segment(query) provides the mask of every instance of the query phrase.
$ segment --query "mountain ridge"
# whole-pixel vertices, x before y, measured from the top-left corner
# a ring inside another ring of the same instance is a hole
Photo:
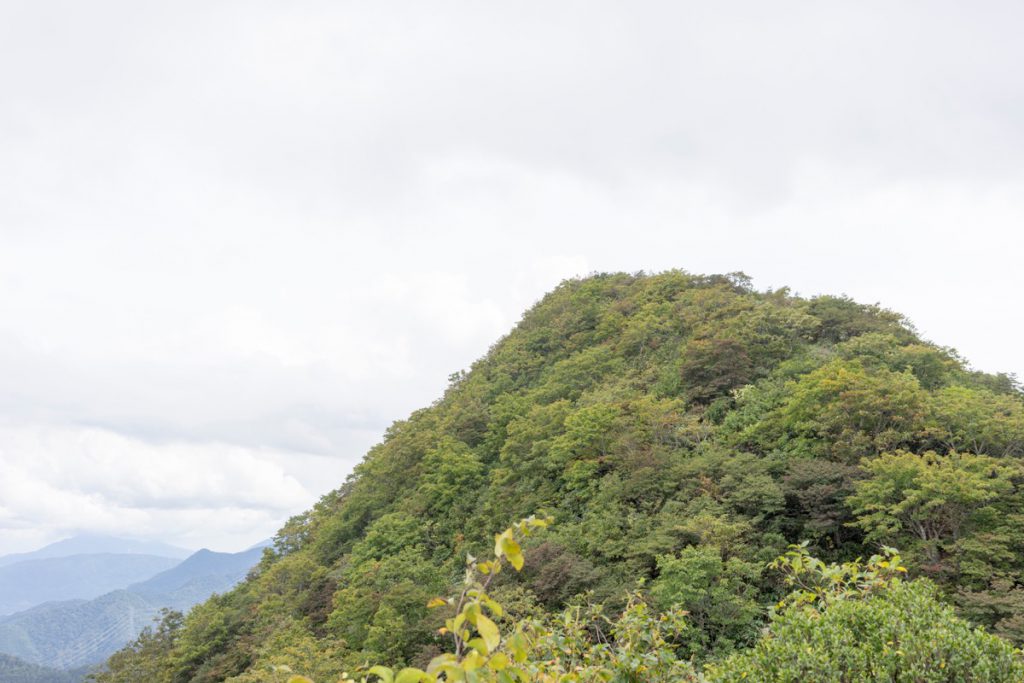
[[[220,553],[203,549],[159,573],[88,600],[49,601],[18,613],[0,617],[0,651],[32,665],[45,665],[57,671],[97,664],[136,637],[166,610],[186,611],[212,594],[228,590],[245,576],[262,555],[262,549],[256,548],[238,553]]]
[[[0,615],[21,611],[46,602],[75,599],[90,599],[129,584],[143,580],[178,564],[179,560],[167,557],[136,554],[96,553],[23,560],[0,568]]]
[[[84,554],[140,554],[183,559],[194,551],[157,541],[124,538],[99,534],[80,534],[51,543],[32,551],[4,555],[0,556],[0,567],[28,560],[55,558]]]

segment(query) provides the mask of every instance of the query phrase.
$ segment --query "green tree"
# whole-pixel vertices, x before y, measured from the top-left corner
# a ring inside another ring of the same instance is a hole
[[[692,340],[683,347],[680,371],[684,391],[689,400],[701,403],[705,403],[751,381],[753,374],[753,365],[745,346],[737,341],[725,338],[702,338]]]
[[[797,460],[789,463],[782,481],[782,488],[787,504],[787,513],[783,526],[790,537],[812,539],[819,545],[834,551],[841,549],[848,544],[860,541],[862,534],[849,526],[854,517],[846,502],[854,490],[854,483],[864,476],[858,467],[824,460]]]
[[[763,609],[757,602],[758,592],[756,585],[761,571],[754,565],[734,557],[724,559],[717,548],[710,546],[691,546],[684,549],[676,556],[663,556],[658,558],[658,578],[651,584],[651,594],[654,605],[666,611],[676,607],[685,609],[690,629],[682,636],[686,655],[702,659],[747,645],[755,639]]]
[[[1024,455],[1024,402],[1017,396],[996,394],[985,389],[976,389],[960,386],[951,386],[938,391],[930,399],[929,420],[934,439],[941,448],[1004,457]]]
[[[897,451],[863,463],[862,467],[869,476],[856,484],[856,492],[848,501],[857,516],[856,524],[866,531],[867,539],[892,543],[912,541],[909,546],[915,550],[926,571],[939,571],[946,559],[957,551],[957,544],[972,531],[992,525],[998,514],[994,503],[1014,491],[1015,468],[988,456],[953,453],[942,457],[931,451],[922,455]]]
[[[863,457],[914,444],[924,437],[927,395],[911,372],[899,373],[884,369],[868,370],[858,361],[834,360],[787,385],[782,402],[743,432],[741,440],[764,452],[778,452],[795,457],[821,457],[848,464],[855,464]]]

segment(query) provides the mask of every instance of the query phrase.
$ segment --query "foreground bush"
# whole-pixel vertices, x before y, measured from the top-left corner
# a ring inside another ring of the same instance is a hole
[[[864,683],[882,681],[889,683],[1018,683],[1024,680],[1024,658],[1007,641],[978,629],[956,616],[952,608],[940,602],[936,586],[928,580],[901,581],[897,574],[903,570],[894,554],[874,558],[866,564],[823,565],[800,548],[775,563],[790,570],[790,583],[799,586],[774,617],[768,631],[754,647],[708,667],[708,678],[716,683],[749,682],[778,683]]]

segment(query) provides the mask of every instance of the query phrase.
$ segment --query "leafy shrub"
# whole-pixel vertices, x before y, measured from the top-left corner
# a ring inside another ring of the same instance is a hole
[[[906,571],[892,549],[861,564],[826,565],[809,556],[802,545],[775,563],[788,571],[788,582],[796,588],[781,605],[764,637],[751,649],[708,667],[708,679],[715,683],[753,682],[758,683],[866,683],[880,681],[898,683],[1016,683],[1024,679],[1024,658],[1008,642],[976,628],[956,616],[951,607],[940,602],[936,586],[926,579],[904,582],[899,575]]]

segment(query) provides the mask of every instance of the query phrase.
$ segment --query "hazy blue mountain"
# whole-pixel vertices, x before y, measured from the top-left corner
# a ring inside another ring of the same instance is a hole
[[[34,551],[0,556],[0,567],[28,560],[53,558],[87,554],[140,554],[183,559],[190,555],[193,551],[156,541],[120,538],[106,535],[84,534],[61,540]]]
[[[146,579],[179,563],[178,559],[150,555],[130,554],[91,554],[28,560],[0,567],[0,614],[9,614],[51,601],[75,599],[90,599]]]
[[[272,538],[268,538],[261,541],[253,545],[246,549],[247,550],[260,549],[273,547],[274,543]]]
[[[84,668],[69,671],[34,665],[12,656],[0,654],[0,683],[78,683],[88,671]]]
[[[131,640],[146,626],[152,622],[160,610],[140,596],[124,590],[118,590],[89,601],[80,600],[48,603],[0,620],[0,651],[32,663],[64,669],[90,664],[106,657]]]
[[[202,549],[181,562],[140,582],[131,583],[127,589],[111,591],[95,599],[51,602],[0,619],[0,652],[13,655],[27,662],[65,669],[99,663],[135,637],[144,627],[151,625],[164,607],[185,611],[214,593],[225,592],[242,580],[263,554],[260,547],[237,553],[220,553]],[[0,675],[0,683],[8,682]]]
[[[204,599],[213,593],[222,591],[245,578],[248,571],[261,559],[263,547],[255,547],[239,553],[221,553],[204,549],[197,552],[181,563],[142,582],[129,586],[129,590],[168,607],[182,609]]]

